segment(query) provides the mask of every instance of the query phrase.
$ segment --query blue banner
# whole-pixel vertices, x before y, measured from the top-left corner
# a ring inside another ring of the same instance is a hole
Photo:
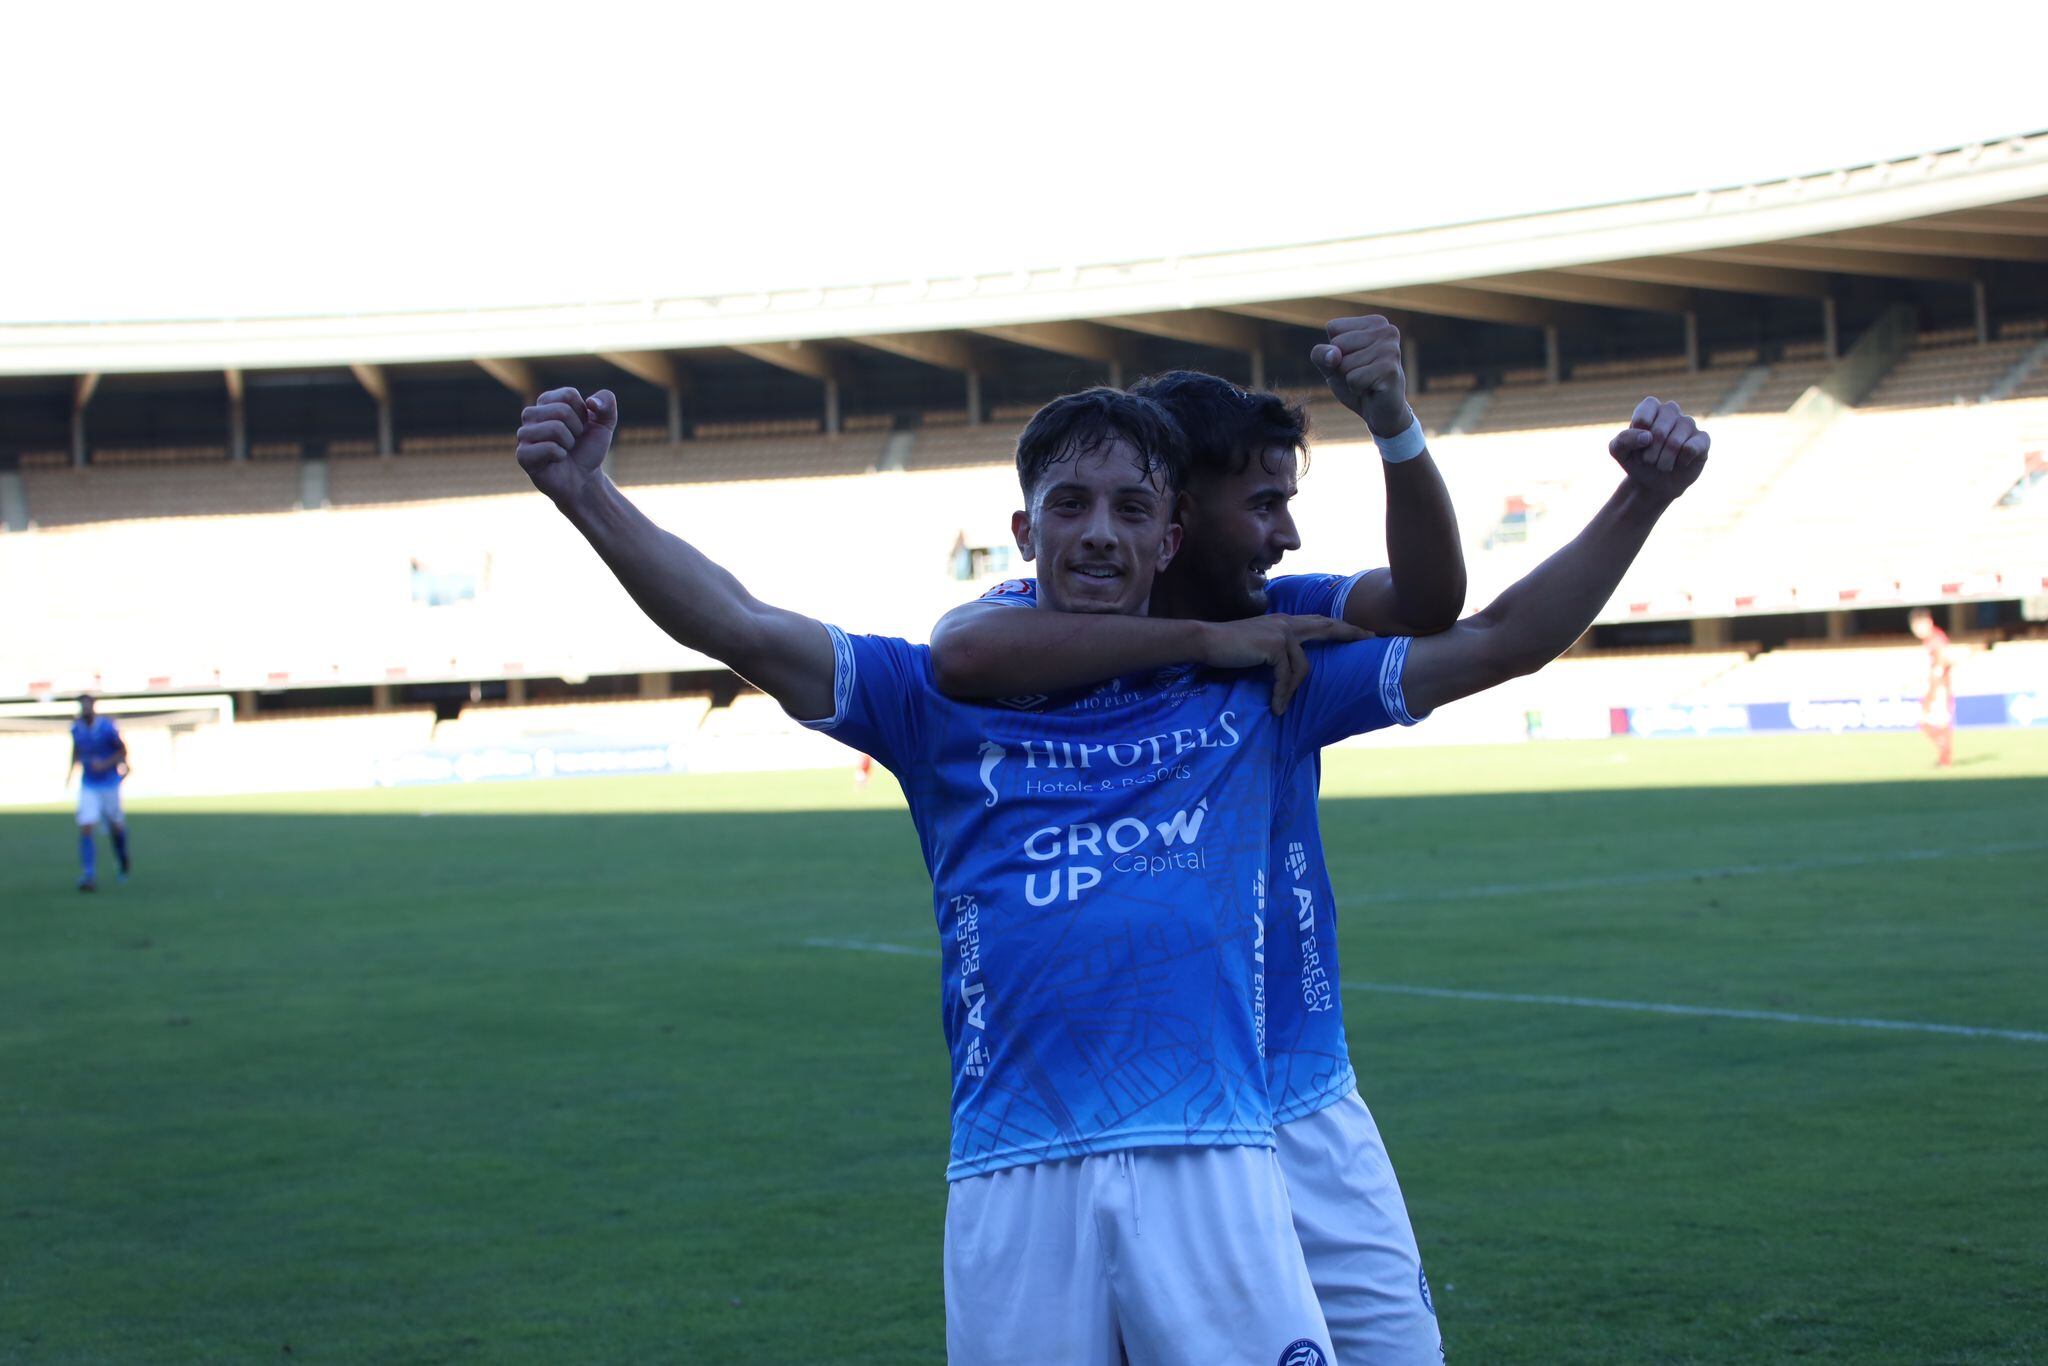
[[[378,763],[377,784],[393,786],[501,781],[684,771],[688,767],[685,746],[661,741],[606,740],[565,737],[559,740],[523,742],[458,749],[436,749],[412,751]]]
[[[1614,733],[1653,737],[1799,732],[1832,734],[1911,731],[1923,724],[1920,698],[1880,697],[1874,698],[1703,704],[1681,704],[1615,709]],[[1955,723],[1959,727],[2048,726],[2048,693],[1966,695],[1957,699]]]

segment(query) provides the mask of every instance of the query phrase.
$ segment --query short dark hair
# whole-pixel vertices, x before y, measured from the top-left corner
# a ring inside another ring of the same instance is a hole
[[[1158,475],[1169,493],[1178,493],[1185,485],[1188,461],[1185,435],[1172,414],[1163,405],[1147,397],[1111,387],[1097,386],[1052,400],[1037,411],[1019,436],[1016,451],[1017,472],[1026,500],[1054,464],[1096,453],[1120,438],[1132,447],[1146,476]]]
[[[1245,389],[1221,377],[1197,371],[1175,370],[1137,380],[1130,391],[1159,402],[1175,417],[1187,437],[1190,476],[1236,475],[1247,469],[1252,459],[1277,446],[1293,451],[1306,470],[1309,421],[1304,407],[1270,391]]]

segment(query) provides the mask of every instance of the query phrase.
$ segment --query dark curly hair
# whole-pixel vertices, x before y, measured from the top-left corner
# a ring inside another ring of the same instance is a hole
[[[1304,408],[1271,391],[1248,390],[1218,376],[1196,371],[1176,370],[1140,379],[1130,387],[1132,393],[1157,401],[1174,417],[1187,437],[1190,476],[1235,475],[1245,470],[1253,459],[1276,447],[1292,450],[1306,472],[1309,419]]]
[[[1099,386],[1057,398],[1040,408],[1021,433],[1016,448],[1017,473],[1027,502],[1049,469],[1058,463],[1092,454],[1122,438],[1137,453],[1144,474],[1159,476],[1170,494],[1179,492],[1186,483],[1188,461],[1186,436],[1170,411],[1154,399],[1111,387]]]

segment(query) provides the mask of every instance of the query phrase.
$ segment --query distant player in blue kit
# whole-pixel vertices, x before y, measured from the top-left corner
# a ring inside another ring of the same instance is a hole
[[[82,770],[77,815],[81,872],[78,889],[87,892],[96,890],[96,859],[95,826],[103,820],[107,825],[119,863],[120,879],[125,882],[131,868],[119,788],[128,771],[126,747],[112,718],[97,715],[95,700],[90,695],[80,697],[78,715],[71,728],[72,750],[66,774],[67,786],[73,769]]]
[[[961,1363],[1328,1362],[1331,1344],[1299,1244],[1277,1160],[1266,1063],[1265,927],[1272,914],[1267,849],[1285,774],[1339,736],[1413,720],[1435,705],[1546,663],[1590,621],[1655,520],[1654,512],[1587,549],[1563,551],[1479,618],[1432,639],[1357,640],[1358,630],[1328,617],[1231,623],[1207,635],[1199,665],[1152,669],[1085,690],[983,702],[948,699],[936,686],[929,649],[857,635],[757,601],[728,573],[643,517],[601,472],[619,418],[614,396],[555,389],[523,413],[518,458],[659,626],[773,694],[792,715],[873,755],[902,781],[933,881],[954,1096],[945,1257],[949,1359]],[[1021,552],[1039,565],[1042,605],[1065,613],[1140,615],[1181,537],[1174,515],[1183,458],[1179,429],[1153,401],[1099,389],[1047,404],[1019,438],[1018,467],[1028,509],[1012,517]],[[1615,439],[1616,455],[1652,446],[1692,479],[1706,447],[1674,410]],[[1283,717],[1271,713],[1268,665],[1311,641],[1320,653]]]

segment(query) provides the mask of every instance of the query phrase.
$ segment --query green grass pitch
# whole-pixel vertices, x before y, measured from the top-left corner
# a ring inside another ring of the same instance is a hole
[[[0,813],[0,1352],[10,1362],[940,1362],[940,1260],[947,1079],[931,958],[811,946],[820,937],[928,947],[932,909],[913,834],[884,775],[865,793],[833,774],[645,779],[134,804],[135,881],[86,898],[71,890],[74,841],[63,809]],[[2048,733],[1965,733],[1956,771],[1937,776],[1919,736],[1339,751],[1324,795],[1355,1063],[1405,1184],[1453,1362],[2030,1362],[2048,1358],[2048,1041],[1383,990],[1404,987],[1959,1025],[2048,1035]]]

